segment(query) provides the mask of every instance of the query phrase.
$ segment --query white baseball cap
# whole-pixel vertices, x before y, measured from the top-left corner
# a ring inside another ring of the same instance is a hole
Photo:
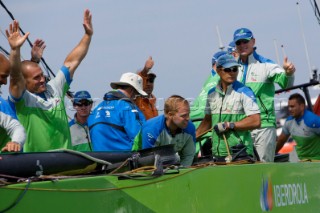
[[[138,74],[132,73],[128,72],[130,73],[126,73],[122,74],[122,75],[119,82],[111,82],[110,86],[114,89],[117,89],[118,87],[118,85],[125,86],[131,86],[140,94],[144,96],[147,96],[147,93],[143,91],[142,87],[143,81],[143,80]]]

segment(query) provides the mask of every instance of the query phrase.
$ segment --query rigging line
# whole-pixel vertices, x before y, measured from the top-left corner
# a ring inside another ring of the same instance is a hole
[[[305,50],[305,52],[306,56],[309,69],[310,74],[309,78],[312,79],[312,77],[313,79],[311,66],[310,59],[307,46],[306,41],[305,35],[303,30],[303,26],[301,13],[300,9],[299,2],[296,3],[300,22],[301,32],[304,44]]]
[[[50,72],[55,78],[55,75],[47,64],[43,57],[42,56],[40,60],[43,62],[45,68],[48,75],[49,76],[50,76]],[[14,16],[12,14],[7,8],[2,1],[3,0],[0,0],[0,4],[5,10],[11,18],[13,20],[15,20]],[[27,36],[27,41],[32,49],[33,45],[28,37]],[[19,29],[24,36],[25,34],[25,33],[20,26]]]
[[[314,11],[314,15],[315,15],[318,22],[320,25],[320,13],[319,8],[317,4],[316,0],[309,0],[312,7]]]
[[[0,50],[8,56],[11,54],[1,46],[0,45]]]
[[[0,0],[0,4],[5,10],[11,18],[13,20],[15,20],[14,16],[12,14],[7,8],[2,1],[3,0]],[[30,40],[29,39],[28,37],[27,40],[30,46],[32,47],[33,46]],[[25,33],[20,26],[19,29],[24,36],[25,34]]]
[[[7,36],[6,36],[0,26],[0,31],[3,36],[7,39]]]

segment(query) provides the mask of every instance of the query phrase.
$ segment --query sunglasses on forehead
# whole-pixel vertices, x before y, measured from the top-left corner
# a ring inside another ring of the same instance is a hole
[[[236,45],[240,45],[242,43],[246,44],[251,40],[244,39],[242,40],[238,40],[236,43],[235,41]]]
[[[227,73],[233,72],[237,72],[238,71],[238,67],[232,67],[228,68],[224,68],[223,71]]]
[[[88,106],[92,104],[92,102],[90,101],[84,101],[86,102],[74,103],[74,106],[82,107],[83,106]]]

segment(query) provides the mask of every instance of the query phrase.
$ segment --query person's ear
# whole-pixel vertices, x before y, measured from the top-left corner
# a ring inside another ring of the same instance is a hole
[[[168,111],[168,116],[171,117],[172,117],[176,114],[172,111],[170,111],[169,113]]]
[[[221,76],[221,70],[224,68],[216,68],[216,70],[215,70],[218,75]]]
[[[255,38],[250,39],[252,40],[253,44],[254,47],[255,43]]]

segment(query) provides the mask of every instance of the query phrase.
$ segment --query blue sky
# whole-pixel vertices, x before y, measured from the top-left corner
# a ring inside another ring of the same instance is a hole
[[[256,39],[257,52],[266,57],[276,61],[275,38],[281,62],[282,63],[284,51],[297,68],[295,85],[308,82],[310,73],[306,57],[301,28],[296,1],[288,0],[270,0],[266,1],[246,0],[239,1],[229,0],[163,0],[159,1],[147,0],[126,1],[122,0],[60,0],[52,1],[30,0],[2,0],[20,23],[22,28],[26,32],[30,32],[30,39],[42,38],[46,41],[47,47],[43,56],[51,69],[55,72],[60,68],[66,56],[79,41],[83,34],[82,20],[84,9],[89,8],[93,15],[94,34],[89,53],[77,70],[70,91],[87,90],[97,99],[101,99],[104,93],[110,90],[110,82],[118,80],[123,72],[134,72],[143,67],[145,61],[150,54],[155,62],[153,71],[157,74],[154,93],[159,99],[158,106],[162,109],[164,99],[173,94],[179,94],[191,100],[197,96],[211,69],[211,58],[214,53],[219,50],[219,41],[216,30],[218,25],[222,41],[225,46],[231,41],[234,30],[241,27],[246,27],[251,29]],[[306,39],[311,66],[319,67],[320,27],[314,15],[309,1],[301,1],[299,6],[302,17],[303,29]],[[0,27],[3,33],[11,21],[6,12],[0,7]],[[23,48],[22,54],[25,59],[30,59],[30,48],[26,43]],[[0,45],[8,50],[10,49],[4,36],[0,34]],[[313,97],[318,94],[319,90],[309,89]],[[3,96],[7,95],[7,87],[2,87]],[[279,99],[285,99],[288,95],[275,96]]]

